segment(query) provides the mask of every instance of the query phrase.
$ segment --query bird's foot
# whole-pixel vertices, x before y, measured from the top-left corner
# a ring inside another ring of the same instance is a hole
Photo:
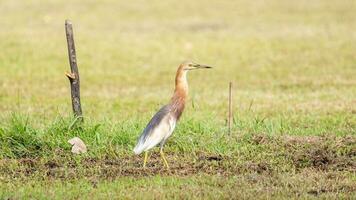
[[[144,161],[143,166],[143,168],[146,168],[146,164],[148,159],[148,153],[149,152],[145,151]]]
[[[166,159],[162,150],[160,152],[162,158],[164,162],[165,167],[169,170],[170,168]]]

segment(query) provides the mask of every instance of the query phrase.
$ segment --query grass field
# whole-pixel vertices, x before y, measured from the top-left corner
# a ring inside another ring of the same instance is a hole
[[[41,1],[19,1],[1,0],[0,8],[0,199],[233,199],[291,199],[299,198],[352,199],[356,196],[356,2],[346,0],[284,1],[280,0],[264,1],[171,1],[136,1],[132,2],[108,0],[100,1],[65,1],[61,0]],[[212,70],[193,71],[189,75],[190,95],[186,109],[176,130],[164,148],[172,170],[165,170],[155,148],[147,168],[142,169],[142,156],[134,156],[132,150],[137,138],[152,115],[163,105],[168,102],[173,91],[176,68],[184,59],[214,66]],[[73,21],[81,83],[81,93],[85,122],[82,128],[74,125],[71,111],[69,83],[63,72],[69,71],[64,25],[65,18]],[[226,120],[229,80],[234,84],[234,119],[232,135],[227,135]],[[88,147],[88,154],[73,156],[67,141],[75,136],[82,138]]]

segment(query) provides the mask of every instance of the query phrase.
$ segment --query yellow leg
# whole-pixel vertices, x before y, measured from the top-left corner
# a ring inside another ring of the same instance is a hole
[[[167,161],[165,157],[162,149],[161,148],[160,153],[162,158],[167,169],[169,169],[169,166]]]
[[[146,165],[148,158],[148,153],[149,152],[145,151],[144,161],[143,166],[145,169]]]

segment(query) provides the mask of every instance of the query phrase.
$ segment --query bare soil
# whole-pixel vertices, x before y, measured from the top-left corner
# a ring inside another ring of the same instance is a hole
[[[289,170],[298,171],[306,170],[304,169],[327,171],[345,171],[356,172],[356,151],[355,147],[356,141],[355,137],[349,136],[340,138],[320,137],[294,137],[290,136],[284,137],[276,137],[270,138],[263,135],[254,135],[250,142],[254,145],[264,145],[272,155],[271,159],[266,159],[262,161],[247,160],[243,154],[227,156],[201,152],[193,155],[185,155],[175,154],[171,152],[166,153],[170,166],[169,170],[165,169],[159,154],[155,152],[150,155],[146,168],[142,167],[143,156],[133,156],[129,155],[121,157],[113,158],[106,157],[102,158],[84,157],[73,157],[69,154],[65,154],[57,156],[52,159],[40,158],[4,159],[0,160],[0,173],[4,181],[16,178],[40,177],[42,179],[64,179],[62,180],[81,178],[85,177],[90,178],[111,180],[120,177],[137,177],[158,175],[167,176],[188,176],[196,174],[203,174],[229,176],[240,174],[253,173],[269,175],[281,172],[280,166],[271,161],[278,158],[284,162],[279,165],[291,165]]]

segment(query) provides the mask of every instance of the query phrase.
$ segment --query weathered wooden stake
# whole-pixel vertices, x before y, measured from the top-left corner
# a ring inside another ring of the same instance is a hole
[[[232,82],[230,82],[229,85],[229,106],[228,110],[229,108],[228,121],[228,132],[230,136],[231,134],[232,118]]]
[[[73,34],[73,30],[71,21],[67,20],[65,22],[66,37],[67,39],[68,53],[71,72],[66,72],[65,74],[68,78],[70,82],[71,90],[72,107],[74,114],[74,116],[83,120],[82,117],[82,112],[80,98],[80,84],[79,73],[77,65],[75,46],[74,41]]]

